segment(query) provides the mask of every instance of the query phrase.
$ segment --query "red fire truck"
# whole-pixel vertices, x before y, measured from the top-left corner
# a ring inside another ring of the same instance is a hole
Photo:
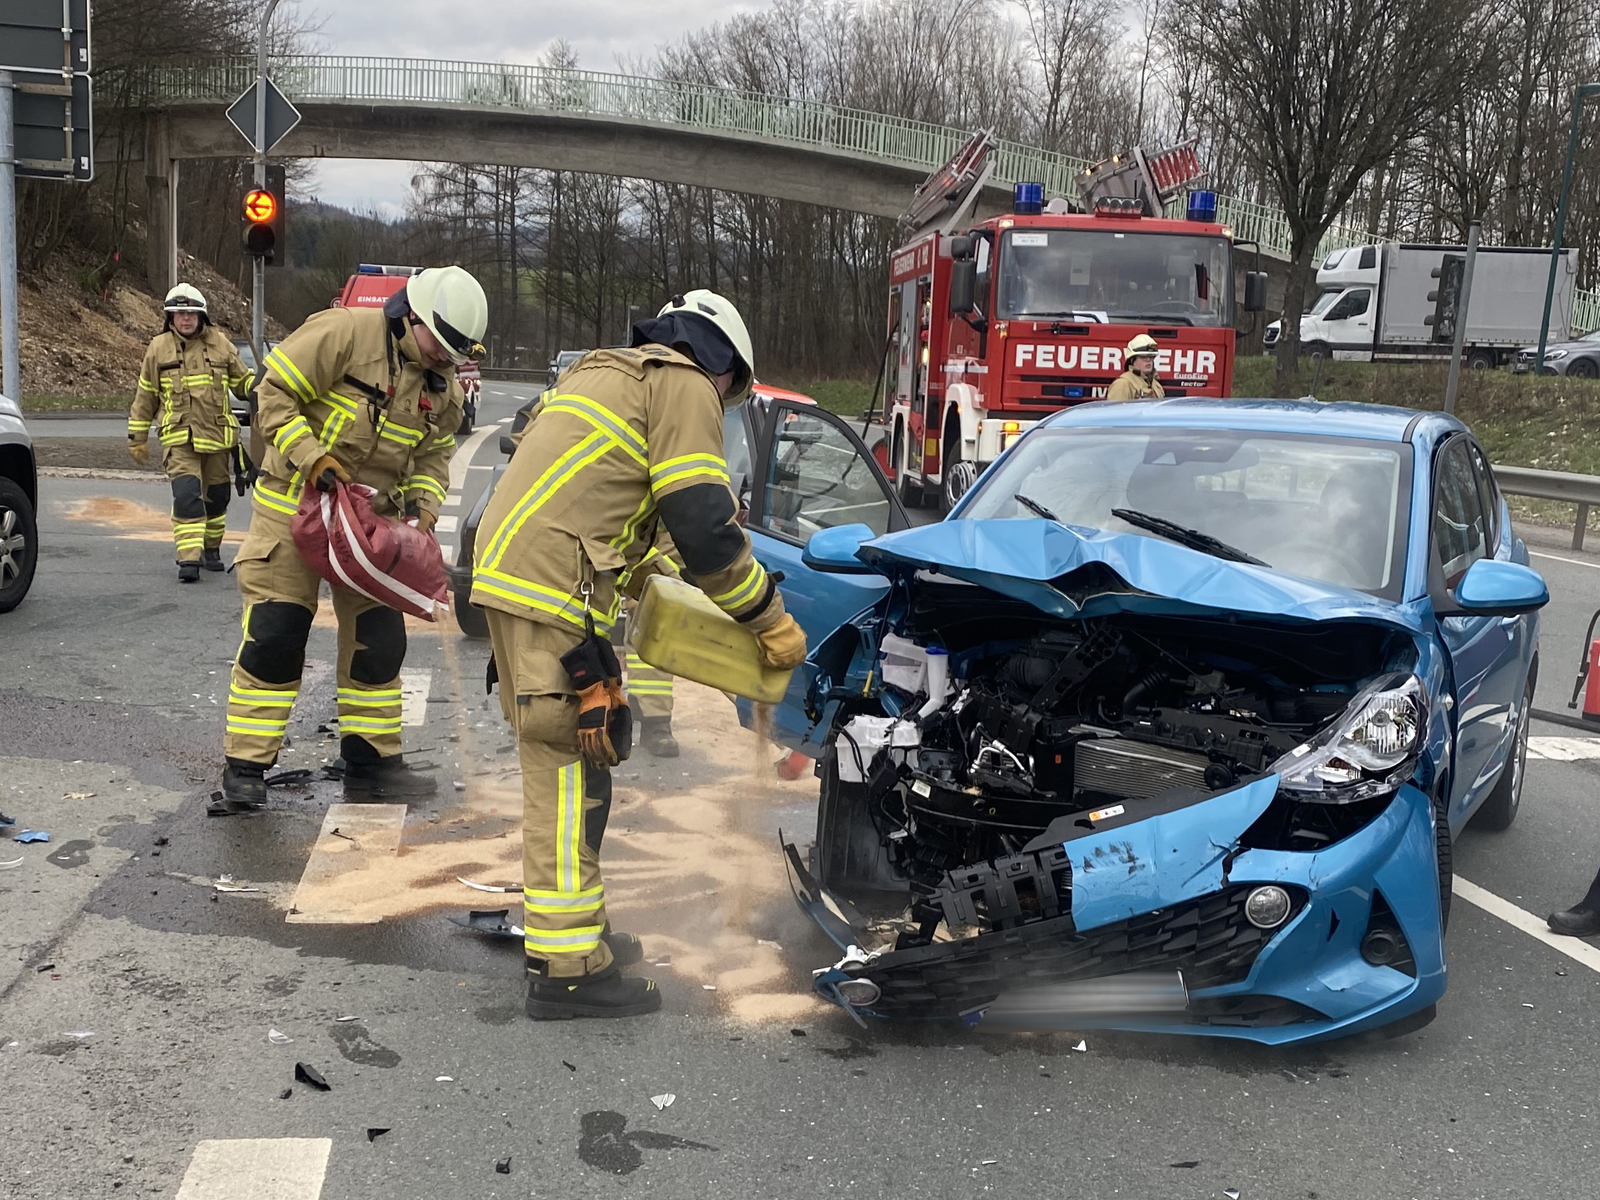
[[[382,307],[389,297],[400,290],[409,278],[421,271],[421,267],[368,264],[358,264],[357,273],[349,277],[343,289],[332,301],[329,307]],[[464,391],[464,413],[458,432],[464,434],[471,432],[481,389],[481,377],[478,362],[470,360],[457,368],[456,376]]]
[[[1227,396],[1231,392],[1235,337],[1235,238],[1215,220],[1215,193],[1188,190],[1203,174],[1192,142],[1149,156],[1138,150],[1098,164],[1078,177],[1081,204],[1045,199],[1040,184],[1017,184],[1012,212],[973,222],[967,218],[990,174],[988,133],[978,133],[948,165],[925,182],[900,226],[908,238],[891,258],[887,358],[868,436],[882,465],[911,506],[934,502],[947,512],[983,470],[1032,424],[1054,410],[1100,398],[1123,368],[1123,349],[1136,334],[1147,333],[1161,345],[1156,366],[1167,396]],[[1257,311],[1265,301],[1265,275],[1245,272],[1243,308]],[[1159,216],[1187,190],[1187,220]]]

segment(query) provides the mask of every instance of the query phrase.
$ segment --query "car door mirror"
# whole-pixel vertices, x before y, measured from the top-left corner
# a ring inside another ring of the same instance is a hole
[[[1246,271],[1244,279],[1244,297],[1243,308],[1245,312],[1259,312],[1265,310],[1267,301],[1267,288],[1268,278],[1266,272],[1254,271]]]
[[[824,573],[870,575],[879,573],[857,558],[856,553],[862,543],[877,536],[864,522],[819,530],[807,542],[801,555],[802,563],[810,568]]]
[[[510,434],[501,433],[499,440],[499,446],[500,452],[508,457],[512,456],[516,449],[516,445]]]
[[[1454,601],[1464,613],[1483,616],[1514,616],[1534,611],[1549,603],[1549,593],[1545,582],[1537,572],[1521,564],[1486,558],[1477,561],[1468,568],[1455,590]]]

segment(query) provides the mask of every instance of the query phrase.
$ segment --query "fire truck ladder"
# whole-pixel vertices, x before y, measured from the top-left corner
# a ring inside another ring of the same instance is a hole
[[[933,172],[917,190],[908,209],[899,219],[898,228],[903,241],[916,236],[937,223],[941,224],[940,232],[947,235],[970,213],[994,169],[990,156],[995,144],[993,130],[976,131],[946,164]]]

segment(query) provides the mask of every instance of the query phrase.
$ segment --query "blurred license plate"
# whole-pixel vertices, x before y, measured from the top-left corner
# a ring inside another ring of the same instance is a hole
[[[1141,1017],[1181,1013],[1187,1009],[1188,993],[1180,970],[1134,972],[1094,979],[1072,981],[1009,992],[998,997],[983,1013],[983,1027],[1025,1030],[1045,1030],[1070,1027],[1072,1020]]]

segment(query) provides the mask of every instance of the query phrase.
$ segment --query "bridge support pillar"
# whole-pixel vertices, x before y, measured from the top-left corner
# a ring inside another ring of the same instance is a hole
[[[163,295],[179,282],[177,225],[179,162],[171,156],[169,124],[165,119],[157,117],[147,122],[144,160],[147,191],[146,216],[147,243],[146,274],[151,286]]]

